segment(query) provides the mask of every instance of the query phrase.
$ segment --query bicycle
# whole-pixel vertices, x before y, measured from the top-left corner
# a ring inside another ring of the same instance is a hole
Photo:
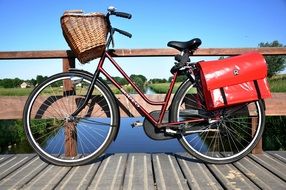
[[[175,56],[176,64],[171,70],[173,77],[168,91],[163,101],[157,102],[148,99],[144,94],[116,62],[111,55],[113,50],[108,48],[114,39],[113,34],[117,32],[128,37],[132,37],[131,33],[111,27],[109,16],[116,16],[131,19],[131,14],[117,11],[111,7],[106,15],[109,31],[106,49],[101,56],[96,70],[94,74],[82,70],[72,69],[67,72],[55,74],[36,87],[30,95],[25,105],[23,115],[25,133],[30,144],[42,159],[56,165],[71,166],[86,164],[101,156],[107,148],[116,138],[120,125],[120,115],[117,100],[108,85],[101,79],[100,74],[104,75],[108,80],[126,96],[131,103],[145,118],[143,125],[146,134],[152,139],[161,140],[177,138],[186,151],[204,162],[217,164],[230,163],[238,160],[245,156],[256,146],[262,135],[265,123],[265,107],[263,98],[269,96],[258,90],[258,97],[228,104],[210,106],[209,96],[216,94],[211,94],[205,86],[208,81],[202,82],[207,73],[203,73],[204,62],[191,63],[190,57],[201,44],[201,40],[196,38],[186,42],[173,41],[169,42],[168,46],[176,49],[182,53]],[[106,58],[110,61],[129,83],[148,104],[162,106],[160,110],[149,113],[130,95],[124,89],[120,84],[115,81],[103,67]],[[181,84],[171,102],[171,95],[178,75],[184,75],[188,78]],[[226,102],[230,100],[227,93],[219,87],[220,93],[219,98]],[[260,80],[254,84],[255,88],[263,85]],[[239,76],[239,70],[234,70],[232,75]],[[231,57],[225,60],[232,60]]]

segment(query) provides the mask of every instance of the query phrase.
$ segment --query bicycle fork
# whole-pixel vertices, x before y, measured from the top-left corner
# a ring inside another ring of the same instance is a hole
[[[87,93],[82,104],[80,104],[76,111],[73,112],[70,117],[71,120],[74,120],[74,116],[75,118],[85,107],[88,103],[92,95],[94,88],[94,86],[98,78],[100,73],[99,69],[96,69],[95,73],[94,74],[90,85],[87,91]]]

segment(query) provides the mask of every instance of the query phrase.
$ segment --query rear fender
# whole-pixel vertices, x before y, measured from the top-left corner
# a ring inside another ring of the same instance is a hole
[[[173,114],[174,110],[171,110],[175,107],[174,106],[177,102],[178,101],[179,101],[178,95],[179,93],[186,84],[191,82],[190,79],[186,79],[185,81],[181,83],[181,84],[178,88],[174,96],[173,97],[171,104],[169,108],[169,122],[173,122],[174,121],[170,121],[172,117],[171,115]]]

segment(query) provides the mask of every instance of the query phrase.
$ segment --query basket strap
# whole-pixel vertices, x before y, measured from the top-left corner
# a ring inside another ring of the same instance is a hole
[[[262,99],[262,98],[259,86],[257,80],[255,80],[253,81],[255,86],[258,98],[258,99]]]
[[[225,105],[227,105],[228,104],[225,92],[222,86],[220,89],[220,91]]]

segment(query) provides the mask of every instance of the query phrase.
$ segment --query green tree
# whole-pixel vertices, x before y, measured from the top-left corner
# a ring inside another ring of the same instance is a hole
[[[121,85],[125,85],[128,84],[127,80],[126,79],[121,77],[115,76],[116,77],[112,77],[115,81]]]
[[[0,86],[3,86],[5,88],[12,88],[16,87],[15,84],[14,79],[12,79],[4,78],[2,81],[2,85]]]
[[[286,66],[286,56],[265,56],[265,59],[268,65],[268,77],[271,77],[284,70]],[[274,41],[269,43],[269,42],[264,43],[262,42],[257,46],[261,47],[286,47],[286,46],[284,46],[276,40]]]
[[[150,79],[149,82],[153,84],[156,83],[165,83],[168,81],[166,79],[162,79],[154,78],[155,79]]]
[[[184,82],[187,78],[187,76],[185,75],[181,75],[177,77],[176,82]],[[171,77],[173,76],[169,77],[168,82],[171,82],[173,77]]]
[[[40,84],[41,83],[48,78],[47,76],[37,75],[36,78],[37,84]]]
[[[31,85],[36,86],[37,82],[36,79],[32,79],[28,81]]]
[[[131,75],[130,77],[131,79],[137,86],[138,87],[143,91],[144,91],[144,84],[143,80],[139,77],[135,75]]]
[[[13,80],[13,87],[15,88],[16,87],[20,87],[20,86],[23,81],[24,80],[18,79],[20,78],[16,78],[14,79]]]
[[[131,75],[130,76],[131,80],[137,80],[134,78],[140,78],[144,84],[145,82],[146,84],[147,78],[146,77],[142,75],[137,75],[133,74]]]

